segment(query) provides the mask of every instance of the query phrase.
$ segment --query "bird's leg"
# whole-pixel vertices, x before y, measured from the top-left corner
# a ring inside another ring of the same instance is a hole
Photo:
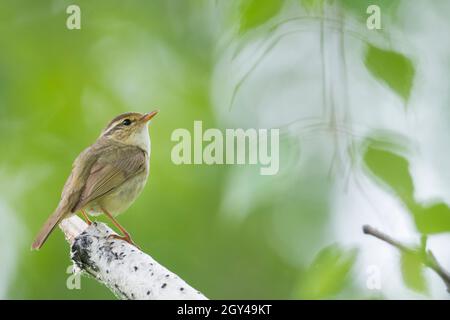
[[[112,238],[114,238],[124,240],[136,247],[139,248],[134,242],[129,234],[118,222],[105,208],[101,207],[102,210],[108,217],[113,223],[124,235],[123,237],[113,234],[109,236]]]
[[[82,209],[81,208],[81,212],[87,224],[90,225],[92,224],[92,222],[89,218],[85,211]]]

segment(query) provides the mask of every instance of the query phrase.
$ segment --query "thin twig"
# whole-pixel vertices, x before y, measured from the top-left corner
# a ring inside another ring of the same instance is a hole
[[[447,288],[447,290],[450,294],[450,273],[440,265],[436,258],[431,250],[427,250],[424,248],[419,249],[410,247],[406,245],[386,234],[376,229],[369,225],[363,225],[363,231],[364,233],[375,237],[393,246],[399,250],[406,253],[412,254],[418,256],[423,264],[431,269],[436,272],[443,281]]]

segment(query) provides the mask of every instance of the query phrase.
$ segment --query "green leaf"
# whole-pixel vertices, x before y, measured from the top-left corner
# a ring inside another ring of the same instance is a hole
[[[423,234],[434,234],[446,232],[450,232],[450,208],[444,203],[438,203],[428,206],[423,206],[419,204],[414,204],[409,206],[410,209],[414,216],[415,223],[419,231]]]
[[[357,253],[356,249],[345,250],[336,245],[331,245],[323,249],[318,253],[310,267],[306,271],[301,278],[298,285],[295,298],[306,299],[321,299],[331,297],[337,294],[345,287],[348,276],[356,259]]]
[[[240,33],[245,32],[249,30],[257,27],[263,24],[270,19],[277,15],[284,3],[284,1],[280,0],[243,0],[241,8],[242,16],[241,14]]]
[[[390,145],[383,146],[380,142],[372,142],[367,145],[364,157],[364,162],[369,170],[385,185],[389,187],[402,201],[412,214],[417,228],[423,234],[436,234],[450,231],[450,209],[447,204],[441,202],[437,202],[430,205],[424,205],[416,202],[414,198],[414,187],[412,178],[409,169],[409,162],[403,157],[391,151],[383,149]]]
[[[415,254],[402,252],[401,259],[401,267],[403,279],[404,282],[407,287],[417,292],[423,293],[427,293],[427,284],[425,280],[423,272],[424,268],[422,261],[419,255]]]
[[[415,71],[413,64],[410,59],[409,59],[403,55],[393,51],[383,50],[372,45],[368,45],[365,58],[365,65],[372,75],[387,85],[399,95],[405,102],[409,99],[413,83]]]
[[[373,174],[378,177],[381,181],[387,185],[407,204],[411,203],[413,200],[413,196],[414,190],[413,181],[410,175],[408,161],[404,158],[390,151],[379,149],[378,144],[369,144],[364,155],[364,162]]]

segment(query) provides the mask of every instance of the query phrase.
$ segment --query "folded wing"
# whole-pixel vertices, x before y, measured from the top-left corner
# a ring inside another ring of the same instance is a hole
[[[89,203],[108,194],[124,183],[130,178],[144,171],[146,163],[146,155],[144,151],[137,147],[124,145],[118,146],[117,145],[113,148],[109,148],[103,151],[91,168],[90,172],[78,202],[70,211],[75,212],[82,208]]]

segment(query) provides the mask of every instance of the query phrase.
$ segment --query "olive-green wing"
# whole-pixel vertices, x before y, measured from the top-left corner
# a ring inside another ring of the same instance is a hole
[[[32,245],[32,249],[40,249],[52,231],[60,221],[72,213],[71,209],[78,203],[93,164],[95,163],[97,158],[96,155],[98,151],[102,146],[96,143],[86,149],[77,157],[72,166],[72,170],[70,175],[66,182],[58,205],[54,212],[50,216],[41,228]]]
[[[92,166],[88,177],[78,203],[73,207],[72,212],[76,212],[90,202],[108,194],[135,175],[144,171],[147,159],[144,151],[137,147],[129,146],[120,146],[116,145],[112,148],[106,148],[100,152],[98,159]]]

